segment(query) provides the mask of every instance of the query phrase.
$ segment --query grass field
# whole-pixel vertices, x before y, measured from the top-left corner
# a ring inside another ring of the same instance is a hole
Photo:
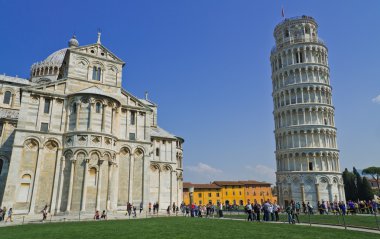
[[[166,238],[205,238],[209,239],[216,238],[263,238],[267,239],[276,238],[302,239],[309,238],[341,238],[350,239],[367,238],[365,239],[379,238],[378,234],[365,233],[335,229],[322,228],[284,224],[256,223],[240,221],[176,217],[170,217],[168,218],[159,218],[128,220],[84,222],[33,224],[0,228],[1,239],[25,239],[29,238],[36,239],[42,238],[46,239],[67,238],[79,239],[108,238],[116,239],[121,238],[157,238],[161,239]]]
[[[366,216],[354,215],[349,215],[344,217],[347,226],[362,227],[367,228],[378,229],[375,216],[370,215]],[[310,222],[316,224],[342,225],[343,226],[344,224],[342,216],[332,215],[320,215],[316,214],[310,216]],[[228,212],[223,215],[228,218],[242,218],[246,219],[247,215],[240,213],[239,215],[233,214],[229,214]],[[309,216],[302,214],[298,216],[301,223],[309,223]],[[280,221],[287,222],[287,216],[284,214],[280,214]],[[378,220],[380,224],[380,217],[378,216]],[[261,217],[262,219],[262,214]]]

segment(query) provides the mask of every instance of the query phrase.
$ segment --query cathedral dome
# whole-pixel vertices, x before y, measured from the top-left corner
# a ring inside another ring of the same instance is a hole
[[[64,48],[54,52],[54,53],[50,54],[46,59],[40,62],[34,63],[31,68],[31,78],[33,82],[36,82],[43,78],[44,79],[56,80],[61,70],[62,65],[68,48]]]

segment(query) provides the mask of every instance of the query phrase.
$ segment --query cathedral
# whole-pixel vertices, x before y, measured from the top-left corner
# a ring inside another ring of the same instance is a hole
[[[182,203],[182,151],[183,139],[164,130],[157,125],[157,105],[146,97],[141,100],[122,88],[122,69],[125,63],[101,44],[99,32],[97,43],[81,46],[74,35],[69,41],[68,47],[54,52],[44,60],[31,65],[30,79],[25,79],[0,75],[0,206],[12,207],[16,214],[38,214],[47,204],[51,214],[59,215],[82,212],[92,213],[96,210],[105,210],[112,211],[125,210],[128,202],[137,207],[142,203],[144,209],[151,203],[159,202],[160,210],[165,210],[170,205]]]

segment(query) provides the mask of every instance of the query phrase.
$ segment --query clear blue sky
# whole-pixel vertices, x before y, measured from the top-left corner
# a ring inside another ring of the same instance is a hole
[[[149,91],[150,98],[159,105],[159,125],[186,139],[184,156],[185,181],[204,182],[216,179],[232,180],[237,179],[251,179],[273,181],[275,165],[271,86],[269,54],[274,42],[272,33],[274,27],[281,19],[281,4],[285,9],[285,16],[311,15],[319,22],[319,36],[326,41],[329,48],[329,59],[338,133],[338,143],[342,168],[355,166],[359,168],[380,164],[380,96],[377,103],[373,99],[380,94],[380,1],[297,1],[209,0],[95,1],[12,1],[0,0],[0,50],[0,73],[28,77],[31,63],[42,60],[55,50],[66,47],[68,40],[74,32],[82,45],[96,42],[97,28],[102,28],[102,43],[127,63],[123,73],[123,86],[133,94],[143,98],[144,91]]]

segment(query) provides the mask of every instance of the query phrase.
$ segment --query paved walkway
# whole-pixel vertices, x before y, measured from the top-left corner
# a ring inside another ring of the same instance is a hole
[[[307,226],[316,227],[329,228],[345,230],[365,232],[371,233],[380,234],[380,230],[361,228],[355,227],[351,227],[347,226],[346,228],[343,226],[338,226],[322,224],[310,224],[312,225],[305,223],[298,223],[293,225]],[[235,218],[216,218],[218,219],[225,220],[229,220],[246,221],[245,219]],[[272,221],[264,222],[262,220],[262,223],[266,223],[287,224],[286,222],[276,222]]]

